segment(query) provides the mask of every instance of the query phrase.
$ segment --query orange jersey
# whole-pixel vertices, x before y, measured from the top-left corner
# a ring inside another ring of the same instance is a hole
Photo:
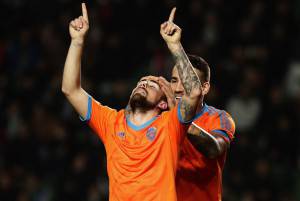
[[[138,126],[131,123],[126,117],[125,110],[118,111],[102,105],[93,99],[89,97],[89,108],[87,117],[89,126],[95,131],[104,144],[107,157],[107,170],[109,178],[109,201],[176,201],[176,197],[175,178],[180,147],[179,147],[183,140],[187,130],[188,124],[181,123],[179,110],[177,105],[173,110],[165,112],[142,125]]]
[[[177,197],[178,201],[221,201],[222,197],[222,173],[226,157],[226,153],[215,159],[210,159],[206,157],[193,146],[189,140],[186,137],[183,144],[182,144],[176,180]],[[235,126],[233,119],[224,111],[216,109],[210,106],[204,105],[200,113],[197,114],[193,122],[208,132],[214,131],[214,133],[219,133],[226,141],[230,141],[234,138]]]

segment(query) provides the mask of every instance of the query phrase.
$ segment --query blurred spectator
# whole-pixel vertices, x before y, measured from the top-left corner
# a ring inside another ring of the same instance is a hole
[[[291,97],[292,98],[296,98],[300,93],[300,63],[292,63],[289,68],[287,72],[286,79],[286,87],[287,95]]]
[[[241,85],[238,94],[230,99],[229,98],[227,109],[228,111],[236,121],[236,127],[239,131],[244,132],[248,131],[253,128],[256,124],[259,116],[259,114],[261,111],[261,105],[259,99],[251,94],[251,90],[249,86],[245,85]]]

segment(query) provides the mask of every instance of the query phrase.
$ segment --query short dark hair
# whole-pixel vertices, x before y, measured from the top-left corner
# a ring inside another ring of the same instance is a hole
[[[194,55],[189,54],[187,55],[190,61],[194,68],[198,69],[201,73],[201,78],[200,76],[201,82],[209,82],[210,80],[210,68],[208,64],[202,57]]]

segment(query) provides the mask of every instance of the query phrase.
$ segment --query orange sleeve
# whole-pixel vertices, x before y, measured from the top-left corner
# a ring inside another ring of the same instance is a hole
[[[105,143],[108,127],[112,125],[111,122],[114,122],[116,118],[117,112],[117,111],[106,106],[104,106],[100,103],[91,97],[89,97],[88,100],[88,110],[87,115],[85,119],[81,119],[88,122],[88,124],[96,133],[99,136],[103,143]]]
[[[234,137],[235,129],[235,124],[232,118],[228,113],[224,111],[220,111],[216,116],[213,121],[212,123],[212,127],[209,129],[213,132],[222,134],[225,137],[229,140],[231,141]]]

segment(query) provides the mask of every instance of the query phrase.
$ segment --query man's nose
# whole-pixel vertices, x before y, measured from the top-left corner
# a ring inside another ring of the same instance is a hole
[[[149,87],[148,86],[148,81],[144,81],[146,82],[141,83],[141,86],[145,88]]]

